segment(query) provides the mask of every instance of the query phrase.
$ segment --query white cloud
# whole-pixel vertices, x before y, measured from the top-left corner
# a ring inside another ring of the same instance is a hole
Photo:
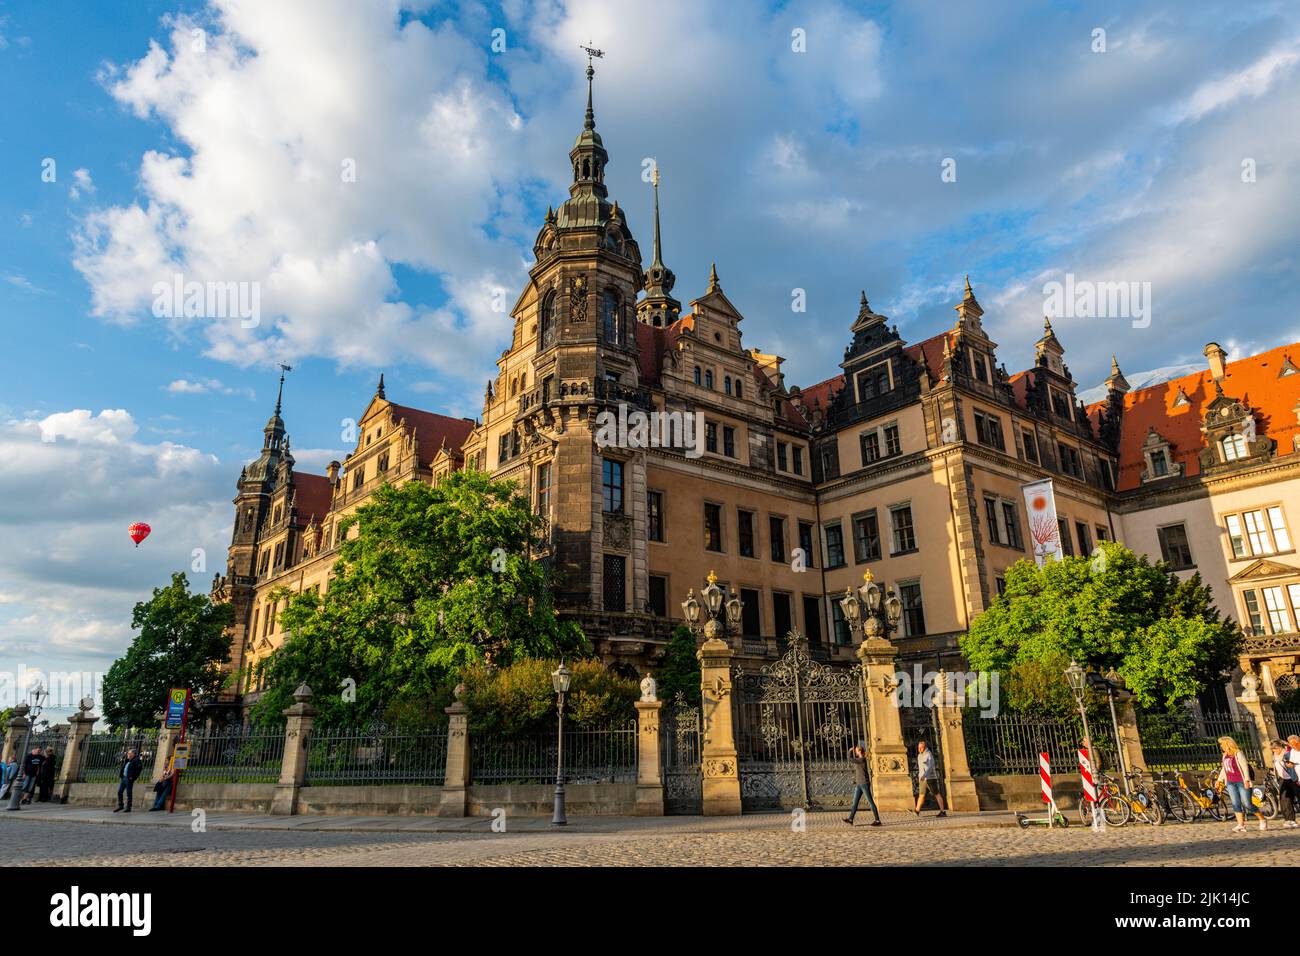
[[[88,170],[84,168],[80,168],[75,170],[73,174],[74,180],[74,184],[70,187],[69,192],[70,198],[75,199],[79,198],[84,194],[94,194],[96,190],[91,176]]]
[[[210,378],[192,380],[188,379],[176,379],[163,387],[165,391],[175,394],[208,394],[212,393],[224,395],[242,395],[251,399],[255,397],[255,393],[250,389],[227,386],[217,379]]]

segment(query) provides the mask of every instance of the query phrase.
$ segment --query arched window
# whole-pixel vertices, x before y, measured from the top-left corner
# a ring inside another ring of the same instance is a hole
[[[610,344],[621,344],[622,338],[621,320],[618,294],[611,290],[607,290],[602,294],[600,307],[601,313],[601,330],[604,341]]]
[[[694,384],[699,385],[702,383],[702,374],[700,366],[694,366]]]
[[[724,388],[725,394],[730,395],[732,394],[732,381],[729,375],[725,375],[724,378]]]
[[[714,378],[713,371],[710,369],[705,371],[705,387],[711,390],[714,388]]]
[[[558,323],[558,296],[552,291],[544,300],[541,312],[539,334],[539,350],[547,349],[554,344],[556,335],[556,327]]]
[[[734,386],[734,394],[738,399],[743,398],[743,391],[742,382],[740,379],[736,379]]]

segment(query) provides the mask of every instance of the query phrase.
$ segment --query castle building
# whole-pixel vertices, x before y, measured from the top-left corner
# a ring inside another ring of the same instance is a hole
[[[1296,444],[1300,380],[1281,349],[1227,366],[1219,349],[1207,374],[1134,392],[1115,364],[1102,402],[1084,408],[1051,323],[1046,321],[1031,369],[1008,374],[968,278],[951,327],[912,344],[862,296],[837,375],[804,389],[785,383],[781,357],[743,345],[743,313],[724,291],[716,267],[684,313],[662,245],[656,172],[651,262],[646,268],[624,210],[609,198],[604,178],[610,157],[595,126],[589,64],[586,118],[570,153],[569,198],[545,214],[528,279],[512,310],[514,328],[477,420],[451,418],[390,402],[382,379],[358,423],[355,450],[321,477],[295,470],[278,398],[260,456],[240,473],[227,571],[214,582],[213,595],[236,604],[231,667],[241,675],[235,694],[246,703],[259,689],[262,664],[283,640],[272,592],[327,587],[341,521],[385,482],[435,481],[468,466],[520,485],[546,520],[559,612],[578,621],[605,662],[629,674],[654,670],[686,595],[711,572],[745,604],[735,650],[749,662],[776,657],[790,629],[799,629],[819,659],[851,661],[854,653],[837,600],[868,571],[897,591],[904,607],[897,642],[902,660],[959,667],[957,640],[1002,589],[1007,567],[1033,554],[1021,486],[1051,477],[1066,553],[1090,553],[1098,540],[1119,540],[1188,569],[1193,554],[1225,612],[1263,632],[1283,631],[1268,602],[1288,600],[1287,630],[1300,625],[1300,568],[1278,565],[1277,555],[1292,551],[1288,520],[1300,465]],[[666,441],[601,441],[601,423],[636,412],[669,424]]]

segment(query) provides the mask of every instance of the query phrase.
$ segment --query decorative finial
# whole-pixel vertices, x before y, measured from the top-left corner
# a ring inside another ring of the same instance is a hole
[[[970,281],[968,272],[965,276],[965,296],[969,297],[973,296],[973,292]]]
[[[862,290],[860,297],[860,306],[865,310],[868,306],[868,300],[864,290]]]
[[[874,580],[873,572],[868,568],[864,573],[863,577],[864,583],[869,584]]]
[[[720,287],[716,267],[716,263],[712,263],[709,281],[709,292],[717,291]]]
[[[600,58],[604,57],[604,52],[589,45],[579,45],[588,54],[588,65],[586,71],[586,75],[588,82],[588,97],[584,125],[584,130],[594,130],[595,125],[592,98],[592,83],[594,76],[593,58]]]
[[[715,571],[711,569],[706,579],[710,585],[716,584],[717,578]]]
[[[285,378],[285,373],[292,370],[292,366],[280,362],[281,374],[279,380],[279,390],[277,395],[277,399],[275,407],[275,414],[279,416],[281,409],[283,386]]]
[[[1111,369],[1112,375],[1117,375],[1121,373],[1115,354],[1113,352],[1112,357],[1112,367]]]
[[[378,382],[376,396],[383,399],[385,396],[384,374],[381,372]]]
[[[1044,335],[1051,334],[1053,331],[1050,320],[1050,317],[1045,315],[1044,320]]]

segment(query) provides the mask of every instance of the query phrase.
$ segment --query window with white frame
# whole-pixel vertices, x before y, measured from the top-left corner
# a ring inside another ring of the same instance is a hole
[[[1279,586],[1262,588],[1263,598],[1269,621],[1269,625],[1271,633],[1282,633],[1290,630],[1290,621],[1283,597],[1283,589]]]
[[[1233,556],[1237,559],[1270,555],[1293,550],[1281,506],[1269,506],[1264,508],[1226,515],[1224,519]]]
[[[1233,434],[1222,439],[1220,443],[1223,462],[1230,462],[1245,458],[1247,454],[1246,440],[1242,434]]]

